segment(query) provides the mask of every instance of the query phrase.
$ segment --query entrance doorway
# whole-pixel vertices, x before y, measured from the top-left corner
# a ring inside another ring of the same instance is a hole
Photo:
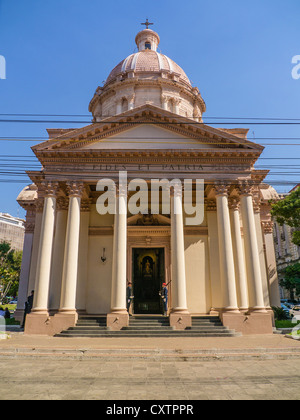
[[[132,262],[133,266],[132,272],[133,294],[134,295],[133,308],[135,314],[163,314],[163,307],[162,300],[159,293],[162,288],[162,284],[165,280],[165,261],[164,248],[132,248],[132,255],[133,257]]]

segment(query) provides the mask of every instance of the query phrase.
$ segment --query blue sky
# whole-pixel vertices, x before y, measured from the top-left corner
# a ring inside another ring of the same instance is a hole
[[[194,86],[198,87],[207,105],[206,122],[212,117],[269,118],[300,118],[300,81],[292,78],[292,57],[300,54],[300,4],[299,0],[189,0],[185,2],[177,0],[125,1],[115,0],[110,2],[98,0],[52,0],[48,2],[37,0],[0,0],[0,54],[6,59],[6,80],[0,80],[0,113],[57,114],[88,114],[88,104],[96,89],[106,78],[113,67],[135,49],[134,35],[143,28],[140,24],[147,18],[156,24],[151,27],[158,32],[161,38],[160,51],[170,57],[184,69]],[[278,160],[259,160],[260,165],[289,165],[288,172],[295,171],[293,176],[280,175],[281,169],[273,168],[268,180],[272,184],[286,180],[300,181],[299,171],[291,165],[300,165],[300,160],[290,160],[300,156],[300,146],[287,146],[300,141],[281,140],[259,140],[260,138],[299,137],[300,125],[251,125],[242,119],[243,125],[234,124],[225,127],[249,127],[249,140],[256,138],[258,143],[285,143],[277,146],[266,145],[261,158],[278,158]],[[46,137],[46,128],[57,127],[81,127],[77,124],[37,124],[0,122],[0,137]],[[24,212],[16,202],[16,197],[25,184],[0,182],[0,210],[24,217]],[[0,155],[33,155],[30,148],[35,142],[24,142],[0,141]],[[1,174],[9,162],[0,161],[0,181],[9,177]],[[277,185],[279,192],[289,191],[292,186]]]

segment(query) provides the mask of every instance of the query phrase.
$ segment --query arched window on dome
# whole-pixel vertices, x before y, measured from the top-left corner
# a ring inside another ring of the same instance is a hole
[[[122,112],[124,112],[128,110],[128,100],[125,98],[123,98],[122,101]]]
[[[172,99],[170,99],[167,104],[167,110],[171,112],[174,112],[174,103]]]
[[[145,42],[145,49],[151,49],[151,43],[149,42]]]

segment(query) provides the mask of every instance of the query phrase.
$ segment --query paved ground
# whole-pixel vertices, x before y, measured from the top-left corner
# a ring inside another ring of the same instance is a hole
[[[300,342],[288,339],[280,335],[216,338],[158,339],[69,339],[13,334],[11,340],[0,340],[1,400],[67,399],[130,400],[162,400],[259,399],[282,400],[300,399]]]
[[[110,361],[96,359],[88,360],[49,360],[37,359],[33,360],[24,358],[16,360],[1,357],[0,361],[1,377],[1,389],[0,400],[20,400],[52,399],[65,400],[69,399],[130,400],[200,400],[222,399],[231,400],[245,399],[256,400],[260,399],[281,400],[287,400],[300,399],[300,365],[299,360],[216,361],[196,361],[192,362],[178,361],[136,361],[132,360]]]

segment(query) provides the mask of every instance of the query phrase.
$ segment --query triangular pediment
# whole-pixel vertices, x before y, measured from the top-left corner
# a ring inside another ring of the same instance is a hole
[[[91,152],[112,150],[116,151],[129,150],[136,151],[147,150],[208,150],[241,149],[261,152],[263,147],[237,135],[234,131],[217,129],[159,108],[152,105],[145,105],[140,107],[78,129],[67,130],[60,135],[33,147],[35,153],[50,151],[72,151]]]
[[[124,150],[128,149],[132,150],[135,149],[139,150],[144,149],[157,149],[161,150],[166,149],[172,149],[211,148],[211,145],[198,139],[194,139],[182,134],[175,133],[167,129],[151,124],[144,123],[142,124],[103,139],[83,146],[83,149],[96,150]]]

